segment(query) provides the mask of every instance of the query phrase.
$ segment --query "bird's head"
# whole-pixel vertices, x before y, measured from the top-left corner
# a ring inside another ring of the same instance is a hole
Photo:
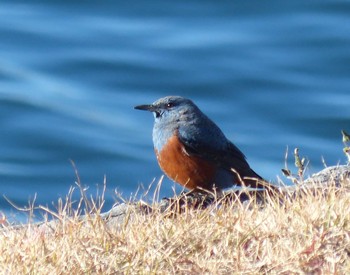
[[[134,108],[140,110],[146,110],[154,113],[155,121],[158,122],[171,122],[180,121],[183,119],[190,117],[192,113],[196,113],[198,109],[196,105],[190,100],[179,96],[168,96],[159,99],[152,104],[135,106]]]

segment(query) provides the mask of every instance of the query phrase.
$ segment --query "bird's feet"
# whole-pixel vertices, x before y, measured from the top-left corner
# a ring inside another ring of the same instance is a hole
[[[188,192],[181,192],[178,196],[171,198],[163,198],[160,203],[161,207],[161,212],[164,212],[170,210],[173,212],[182,213],[188,209],[204,209],[211,205],[217,201],[217,195],[203,190],[192,190]]]

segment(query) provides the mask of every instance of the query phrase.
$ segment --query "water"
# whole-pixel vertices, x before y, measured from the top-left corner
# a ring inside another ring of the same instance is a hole
[[[302,1],[279,2],[247,1],[224,2],[206,1],[148,1],[144,3],[127,4],[123,1],[30,1],[2,1],[0,7],[0,193],[21,207],[36,195],[36,204],[48,205],[65,195],[77,179],[70,159],[76,164],[83,186],[89,186],[89,193],[95,194],[97,188],[107,181],[106,209],[115,201],[114,189],[118,189],[127,198],[141,183],[146,186],[162,175],[153,153],[151,135],[153,120],[151,114],[133,110],[133,106],[152,102],[162,96],[173,94],[192,98],[206,114],[212,118],[246,155],[252,167],[265,178],[275,181],[283,166],[286,148],[299,147],[302,155],[308,157],[310,173],[320,170],[323,166],[322,157],[328,165],[346,162],[342,151],[340,129],[350,130],[350,28],[350,2],[329,0],[309,3]],[[1,195],[0,210],[7,214],[18,214]],[[172,195],[174,184],[166,179],[161,190],[162,197]],[[288,164],[293,167],[292,158]]]

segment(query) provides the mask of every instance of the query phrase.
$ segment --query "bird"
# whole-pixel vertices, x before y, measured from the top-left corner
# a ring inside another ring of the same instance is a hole
[[[267,182],[251,168],[241,150],[228,139],[226,137],[222,131],[210,118],[202,112],[192,100],[179,96],[167,96],[157,100],[151,104],[141,105],[133,107],[138,110],[151,111],[154,115],[153,138],[154,150],[160,167],[167,176],[187,189],[192,190],[219,191],[236,186],[243,186],[260,189],[269,186]]]

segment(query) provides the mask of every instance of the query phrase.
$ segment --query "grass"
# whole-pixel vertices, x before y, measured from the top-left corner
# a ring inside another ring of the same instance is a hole
[[[78,209],[72,209],[71,194],[65,200],[58,203],[58,210],[54,212],[45,208],[47,213],[55,216],[58,221],[54,226],[49,222],[40,227],[30,224],[17,228],[6,225],[6,220],[2,219],[2,229],[0,229],[0,273],[7,274],[109,274],[115,273],[134,274],[257,274],[265,273],[284,274],[345,274],[350,272],[350,203],[349,182],[345,182],[342,187],[336,188],[330,183],[328,189],[313,192],[302,189],[296,197],[287,199],[282,203],[273,198],[267,198],[267,204],[261,205],[253,200],[247,203],[233,202],[211,206],[203,210],[187,209],[182,213],[171,215],[167,212],[157,211],[157,204],[153,205],[154,211],[149,214],[143,214],[134,207],[130,207],[124,221],[113,226],[109,224],[98,215],[89,215],[81,219],[81,210],[83,205],[97,214],[103,202],[103,193],[98,200],[87,199],[83,191]]]

